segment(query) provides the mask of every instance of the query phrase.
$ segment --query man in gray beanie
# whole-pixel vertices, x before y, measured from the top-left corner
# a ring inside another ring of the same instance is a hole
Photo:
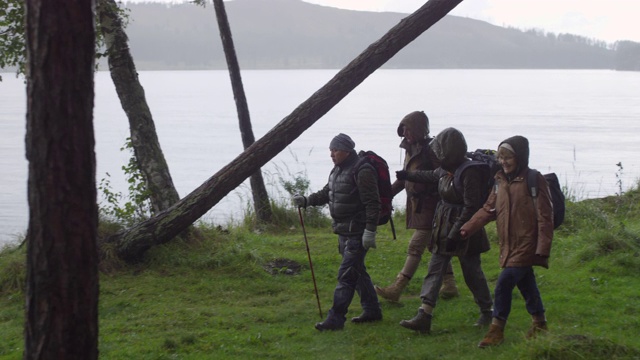
[[[338,272],[338,283],[334,291],[333,305],[324,321],[315,324],[315,328],[320,331],[343,329],[349,305],[357,291],[364,313],[350,320],[355,323],[373,322],[382,320],[382,313],[376,292],[365,265],[365,257],[369,248],[375,248],[376,229],[381,205],[378,190],[376,171],[371,164],[360,162],[355,149],[355,143],[348,135],[341,133],[332,139],[329,146],[331,158],[335,166],[330,173],[328,182],[323,189],[306,197],[302,195],[294,195],[293,202],[297,207],[316,206],[328,204],[332,220],[333,232],[338,235],[339,249],[342,259]]]
[[[354,141],[346,134],[340,133],[333,138],[331,142],[329,147],[330,149],[339,150],[343,151],[348,152],[354,151],[355,145]]]

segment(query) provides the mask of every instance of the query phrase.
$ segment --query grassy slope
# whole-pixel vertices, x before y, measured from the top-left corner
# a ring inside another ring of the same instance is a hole
[[[569,204],[566,222],[556,234],[550,270],[535,269],[547,312],[551,334],[532,341],[523,338],[531,321],[516,290],[505,343],[497,348],[479,350],[475,346],[485,332],[471,326],[478,314],[470,293],[463,282],[458,264],[454,262],[461,297],[439,302],[430,336],[418,335],[399,326],[398,321],[413,317],[419,305],[420,279],[426,272],[426,261],[419,270],[419,277],[410,283],[400,305],[383,302],[384,321],[373,324],[356,325],[348,323],[342,332],[319,333],[313,327],[319,315],[302,232],[298,223],[285,232],[256,234],[237,228],[227,234],[211,229],[207,230],[207,240],[197,243],[175,243],[151,250],[144,264],[124,267],[101,276],[100,319],[100,358],[105,359],[245,359],[249,358],[304,359],[640,359],[640,276],[640,234],[639,193],[635,191],[623,197]],[[24,253],[5,251],[0,258],[0,338],[0,359],[18,359],[22,358],[23,293],[11,289],[10,279],[20,279]],[[329,310],[339,261],[335,237],[326,229],[307,229],[323,314]],[[380,230],[377,248],[368,254],[367,263],[374,282],[387,285],[403,265],[409,232],[402,228],[403,220],[397,219],[398,240],[392,240],[387,225]],[[264,263],[277,258],[293,259],[304,266],[300,275],[270,274],[263,269]],[[497,246],[494,242],[493,250],[483,255],[484,268],[492,289],[500,270],[497,265]],[[349,316],[360,314],[359,299],[356,295]],[[494,225],[488,225],[489,234],[495,239]]]

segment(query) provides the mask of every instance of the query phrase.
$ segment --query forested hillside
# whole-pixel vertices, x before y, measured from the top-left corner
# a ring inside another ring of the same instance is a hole
[[[341,68],[401,20],[407,14],[352,11],[314,5],[297,0],[233,0],[225,3],[241,67],[247,69],[272,68]],[[412,43],[385,65],[389,68],[503,68],[614,69],[617,63],[626,63],[616,60],[615,45],[575,35],[547,33],[541,30],[522,30],[495,26],[482,21],[454,16],[447,16]],[[226,68],[213,7],[209,6],[205,8],[188,3],[184,4],[137,3],[126,5],[130,10],[130,22],[127,29],[132,53],[139,69],[213,69]]]

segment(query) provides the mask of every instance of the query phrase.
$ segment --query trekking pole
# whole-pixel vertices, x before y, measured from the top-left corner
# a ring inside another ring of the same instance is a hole
[[[396,240],[396,235],[395,228],[393,220],[393,219],[392,215],[389,220],[390,220],[390,224],[393,236],[393,240]]]
[[[298,207],[298,211],[301,225],[303,232],[308,258],[309,263],[312,277],[318,306],[320,318],[323,318],[319,297],[318,290],[315,278],[310,252],[306,231],[302,214],[301,207]]]

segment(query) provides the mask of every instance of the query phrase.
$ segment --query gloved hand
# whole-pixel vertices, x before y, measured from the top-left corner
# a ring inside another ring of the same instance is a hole
[[[299,207],[306,208],[307,204],[307,200],[305,196],[299,194],[295,194],[293,197],[292,201],[295,206]]]
[[[376,244],[375,240],[376,236],[376,232],[365,229],[363,235],[362,239],[362,243],[363,247],[367,250],[371,248],[376,248]]]
[[[453,252],[456,250],[457,246],[458,245],[456,240],[451,238],[447,238],[446,243],[446,252]]]
[[[401,171],[396,171],[396,177],[397,179],[402,181],[406,180],[408,176],[408,172],[405,170],[399,170]]]

